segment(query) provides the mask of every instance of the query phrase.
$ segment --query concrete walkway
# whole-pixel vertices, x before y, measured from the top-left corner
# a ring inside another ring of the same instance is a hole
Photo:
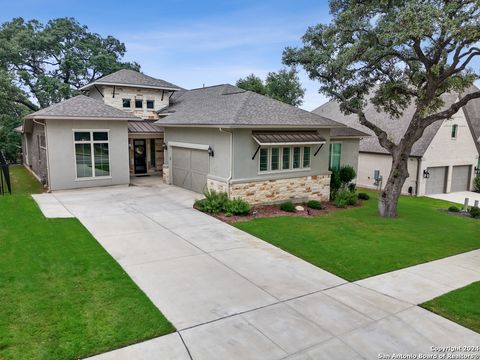
[[[152,301],[178,329],[177,333],[97,356],[96,360],[115,359],[318,359],[377,359],[379,353],[430,353],[432,346],[463,345],[480,344],[480,335],[418,307],[414,304],[344,280],[293,256],[267,243],[192,209],[192,203],[197,195],[179,188],[159,184],[158,186],[96,189],[56,192],[54,197],[84,224],[102,245],[120,264]]]
[[[464,191],[462,192],[455,192],[444,194],[438,194],[428,195],[428,197],[447,201],[463,205],[466,197],[469,199],[469,206],[473,206],[476,200],[480,201],[480,193],[473,192],[469,191]]]

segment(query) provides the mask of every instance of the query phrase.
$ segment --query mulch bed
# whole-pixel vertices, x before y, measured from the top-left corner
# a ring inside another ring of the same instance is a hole
[[[306,204],[296,204],[304,207],[304,211],[297,211],[294,213],[284,211],[279,208],[279,205],[275,205],[253,206],[250,214],[242,216],[226,216],[222,213],[218,214],[209,214],[212,216],[222,221],[229,223],[233,223],[241,221],[248,221],[257,218],[264,218],[284,216],[300,216],[304,217],[321,216],[335,211],[339,211],[351,208],[360,207],[363,201],[359,200],[356,206],[349,206],[345,208],[337,208],[333,202],[321,202],[325,209],[318,210],[307,208]]]

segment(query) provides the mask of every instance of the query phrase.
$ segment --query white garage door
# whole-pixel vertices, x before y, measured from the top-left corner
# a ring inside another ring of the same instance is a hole
[[[426,194],[434,194],[445,193],[446,183],[447,171],[447,167],[430,167],[426,169],[430,175],[429,176],[426,181]]]
[[[209,156],[207,150],[201,150],[178,147],[172,147],[172,183],[177,186],[201,193],[206,190],[208,169],[209,169]]]
[[[453,168],[452,177],[451,192],[462,191],[466,191],[470,190],[470,183],[469,185],[470,177],[470,171],[471,167],[468,165],[464,166],[454,166]]]

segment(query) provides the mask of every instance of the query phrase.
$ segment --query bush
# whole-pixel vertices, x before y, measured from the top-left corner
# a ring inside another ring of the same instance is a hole
[[[357,196],[356,194],[351,192],[346,189],[342,189],[336,194],[335,201],[335,205],[340,208],[344,208],[348,205],[356,205],[357,203]]]
[[[282,211],[291,212],[296,212],[295,207],[295,206],[291,201],[287,201],[280,204],[280,208]]]
[[[314,200],[309,200],[307,203],[307,207],[312,209],[316,209],[320,210],[324,208],[324,207],[320,201]]]
[[[335,199],[336,195],[340,188],[342,183],[341,182],[340,178],[339,171],[335,170],[332,170],[330,182],[330,199],[333,200]]]
[[[474,206],[469,209],[469,213],[472,218],[480,218],[480,208]]]
[[[195,207],[201,211],[214,214],[217,214],[225,210],[225,207],[228,201],[228,195],[223,192],[218,192],[211,190],[204,192],[205,199],[195,201]]]
[[[363,193],[358,193],[358,199],[365,200],[369,200],[370,198],[370,196],[366,193],[361,192]]]
[[[474,179],[474,191],[479,192],[480,192],[480,176],[476,176]]]
[[[453,212],[456,213],[460,212],[460,208],[459,208],[456,206],[450,206],[448,209],[449,212]]]
[[[355,183],[351,183],[349,184],[348,185],[348,190],[353,193],[356,192],[356,185]]]
[[[240,198],[235,198],[227,201],[224,207],[225,215],[229,216],[234,215],[248,215],[250,211],[250,206],[247,202]]]
[[[339,173],[340,180],[342,184],[346,186],[348,184],[356,177],[356,173],[355,169],[351,166],[349,165],[345,165],[340,168]]]

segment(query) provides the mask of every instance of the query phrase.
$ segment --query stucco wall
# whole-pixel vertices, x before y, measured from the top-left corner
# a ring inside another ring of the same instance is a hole
[[[442,125],[433,139],[429,147],[423,157],[421,172],[429,167],[448,166],[447,182],[446,191],[450,193],[453,168],[451,167],[461,165],[471,165],[472,172],[470,178],[472,181],[474,176],[474,168],[478,163],[478,151],[466,119],[463,110],[459,110],[451,119],[444,120]],[[420,195],[425,194],[426,186],[426,180],[422,177],[419,187]],[[451,136],[452,128],[454,124],[458,125],[457,136],[454,140]]]
[[[47,120],[47,121],[47,138],[50,173],[50,190],[56,190],[100,186],[129,184],[128,134],[127,121],[113,121],[105,120],[101,121],[87,120]],[[109,130],[110,178],[94,179],[76,179],[75,168],[76,168],[74,150],[73,129],[98,130]]]
[[[103,95],[103,98],[95,88],[89,89],[89,96],[103,101],[107,104],[114,107],[145,119],[159,119],[157,111],[169,105],[169,97],[172,92],[164,91],[162,96],[162,90],[150,89],[145,89],[130,87],[115,87],[115,96],[113,96],[113,86],[97,86]],[[143,99],[143,109],[135,109],[135,99]],[[131,99],[131,108],[123,108],[123,104],[122,99],[125,98]],[[146,109],[146,100],[154,100],[154,109]]]
[[[234,149],[234,163],[232,177],[232,183],[242,183],[251,181],[270,180],[285,178],[291,178],[304,177],[314,175],[329,175],[328,167],[329,145],[328,143],[323,146],[316,156],[313,156],[318,149],[318,145],[312,145],[311,165],[310,170],[288,171],[283,171],[268,173],[259,173],[259,152],[252,161],[253,156],[259,145],[252,139],[252,129],[234,129],[234,139],[233,143]],[[328,142],[329,138],[329,130],[327,129],[318,131]]]
[[[168,145],[168,150],[165,155],[165,159],[168,159],[168,164],[171,168],[171,149],[170,142],[177,142],[201,145],[207,145],[211,146],[214,152],[214,156],[210,157],[209,166],[209,176],[221,180],[226,180],[230,174],[230,134],[220,132],[218,128],[183,128],[167,127],[165,130],[165,141]]]
[[[375,185],[374,174],[374,170],[380,170],[380,173],[383,177],[382,189],[388,178],[391,168],[391,164],[392,160],[390,155],[382,154],[360,153],[359,158],[359,170],[357,174],[357,186],[368,188],[379,188]],[[408,171],[410,176],[406,181],[402,189],[402,193],[408,194],[408,188],[412,186],[413,194],[415,194],[417,185],[416,182],[418,162],[417,158],[410,157],[408,163]]]

